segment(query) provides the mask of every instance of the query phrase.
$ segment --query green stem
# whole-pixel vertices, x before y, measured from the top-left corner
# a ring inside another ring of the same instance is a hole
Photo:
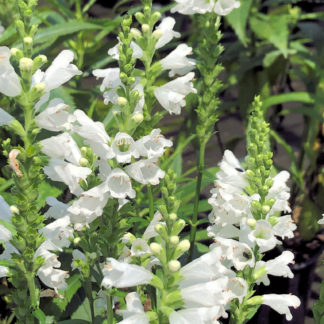
[[[35,277],[33,273],[30,273],[26,274],[27,283],[30,295],[31,302],[31,306],[34,308],[38,308],[38,298],[37,298],[35,282],[34,277]]]
[[[191,222],[190,243],[190,248],[187,260],[188,263],[192,260],[194,248],[194,245],[196,237],[197,228],[198,214],[198,210],[200,197],[202,178],[203,172],[205,168],[205,155],[206,144],[203,141],[198,152],[198,172],[197,176],[196,189],[194,205],[193,216]]]
[[[110,324],[114,324],[114,317],[112,301],[112,297],[110,293],[107,293],[107,323]]]
[[[152,186],[150,185],[147,186],[149,201],[149,212],[150,220],[152,220],[154,216],[154,200]]]
[[[85,288],[87,296],[89,300],[90,308],[92,322],[93,324],[95,320],[94,305],[94,300],[92,294],[92,287],[91,276],[89,276],[85,281]]]

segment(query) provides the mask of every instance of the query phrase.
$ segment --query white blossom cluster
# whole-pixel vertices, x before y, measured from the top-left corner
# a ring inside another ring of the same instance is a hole
[[[197,93],[193,85],[194,73],[190,72],[195,66],[195,60],[186,57],[192,53],[192,48],[183,43],[176,47],[173,51],[164,58],[158,62],[159,69],[164,70],[169,70],[169,76],[173,78],[176,74],[181,76],[161,86],[154,88],[154,94],[161,106],[171,114],[180,114],[181,108],[185,106],[185,97],[190,93]],[[107,69],[98,69],[93,71],[93,75],[99,78],[104,78],[100,88],[104,92],[105,104],[109,103],[118,104],[118,96],[116,92],[117,87],[123,86],[120,77],[120,68],[109,68]],[[181,34],[173,30],[175,23],[175,19],[171,17],[165,17],[156,28],[153,34],[158,39],[155,46],[155,50],[161,48],[170,42],[174,37],[179,38]],[[140,82],[139,77],[133,89],[139,91],[142,96],[133,114],[135,119],[136,114],[141,114],[145,98],[144,99],[143,87]],[[134,40],[131,44],[133,51],[133,57],[139,59],[143,56],[143,51],[140,46]],[[118,38],[119,42],[107,52],[111,57],[117,60],[119,59],[119,52],[118,48],[121,43]],[[132,33],[135,35],[140,35],[140,31],[132,27]]]
[[[240,2],[233,0],[199,0],[175,0],[177,4],[174,8],[171,9],[171,12],[180,12],[178,13],[189,15],[198,13],[199,14],[203,14],[207,12],[214,12],[219,15],[224,16],[229,14],[234,9],[240,7]]]
[[[216,245],[224,247],[229,247],[234,244],[238,244],[247,251],[245,255],[252,256],[256,247],[259,253],[263,253],[272,249],[277,245],[282,243],[277,239],[291,238],[296,227],[292,220],[291,215],[279,216],[281,212],[291,212],[288,202],[290,196],[288,187],[286,183],[289,177],[288,171],[282,171],[272,178],[273,183],[265,199],[272,201],[272,207],[267,206],[266,210],[263,210],[264,218],[256,220],[253,216],[251,211],[254,201],[259,201],[260,197],[258,194],[250,196],[246,193],[245,188],[249,185],[245,172],[243,168],[232,152],[227,150],[220,164],[220,170],[217,174],[217,178],[215,182],[215,188],[211,190],[212,195],[209,201],[213,208],[208,218],[212,224],[208,229],[209,236],[213,237]],[[284,251],[281,255],[274,259],[266,262],[262,261],[255,262],[254,257],[252,257],[247,265],[256,271],[262,268],[264,273],[261,277],[257,279],[256,283],[270,284],[268,275],[280,276],[292,278],[293,274],[289,268],[288,264],[293,262],[294,256],[290,251]],[[288,306],[299,307],[300,301],[296,296],[271,294],[262,296],[264,303],[270,306],[281,314],[286,314],[287,320],[293,319]],[[232,247],[233,253],[238,252]]]

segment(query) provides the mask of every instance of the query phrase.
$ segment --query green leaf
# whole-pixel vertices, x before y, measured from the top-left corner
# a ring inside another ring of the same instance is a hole
[[[252,3],[252,0],[244,0],[243,2],[242,0],[240,7],[234,10],[228,15],[227,14],[226,18],[228,22],[234,30],[239,39],[245,47],[247,44],[248,40],[246,34],[246,27],[249,14]]]
[[[86,298],[83,302],[78,308],[72,315],[71,318],[73,319],[77,319],[77,320],[81,319],[85,320],[85,323],[90,323],[92,322],[90,308],[90,304],[88,298]],[[83,323],[82,321],[81,323]]]
[[[76,20],[71,20],[69,21],[64,23],[53,25],[49,27],[42,29],[39,30],[34,39],[34,44],[41,44],[39,43],[47,42],[51,39],[55,39],[61,36],[63,36],[68,35],[87,30],[91,30],[102,29],[102,26],[87,22],[84,22]]]
[[[281,51],[284,56],[287,57],[288,41],[289,35],[289,31],[288,24],[290,20],[289,15],[267,15],[259,13],[259,14],[250,18],[250,25],[254,33],[260,38],[268,41]]]
[[[50,324],[54,323],[54,317],[52,316],[46,316],[44,312],[40,309],[38,309],[34,311],[33,314],[39,321],[39,324]]]
[[[306,92],[290,92],[292,93],[287,93],[276,95],[271,96],[263,100],[263,109],[266,111],[269,107],[288,102],[301,102],[311,104],[315,103],[314,102],[314,97],[310,94]]]
[[[40,183],[39,190],[39,195],[37,203],[39,209],[43,207],[45,205],[46,199],[46,198],[50,196],[57,197],[62,193],[62,190],[57,188],[57,187],[52,186],[48,183],[44,181]]]
[[[178,211],[180,217],[186,217],[192,215],[194,206],[194,204],[190,203],[192,204],[186,204],[181,206]],[[198,211],[199,213],[204,212],[210,211],[212,208],[212,207],[208,202],[208,200],[201,200],[200,202],[199,200]]]

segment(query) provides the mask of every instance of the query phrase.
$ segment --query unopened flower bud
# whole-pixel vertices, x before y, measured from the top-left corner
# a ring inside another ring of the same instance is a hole
[[[132,117],[133,120],[137,123],[141,123],[143,121],[144,117],[142,113],[135,113]]]
[[[135,39],[141,37],[142,35],[140,31],[136,28],[131,28],[130,32]]]
[[[20,49],[16,48],[11,48],[11,50],[10,51],[12,56],[16,58],[15,59],[19,60],[23,57],[23,53]]]
[[[81,240],[81,238],[80,237],[76,237],[77,238],[74,238],[73,242],[76,246]]]
[[[268,212],[269,214],[270,208],[268,205],[263,205],[265,206],[262,206],[262,212],[265,216]]]
[[[13,214],[19,214],[19,210],[15,205],[11,205],[10,208],[10,212]]]
[[[35,84],[33,88],[38,92],[42,92],[45,91],[45,87],[46,87],[45,83],[40,82],[40,83]]]
[[[253,278],[255,281],[261,278],[268,273],[267,272],[266,266],[263,266],[259,268],[260,269],[255,270],[253,274]]]
[[[170,243],[174,245],[177,245],[179,242],[179,236],[175,235],[173,236],[171,236],[170,239]]]
[[[33,69],[33,64],[34,66],[33,60],[29,58],[24,57],[22,58],[21,58],[19,62],[19,66],[21,71],[31,72]]]
[[[158,29],[156,30],[152,33],[152,35],[156,40],[158,40],[162,37],[163,33],[162,30]]]
[[[24,37],[23,42],[27,45],[31,45],[33,43],[33,39],[31,37],[27,36],[28,37]]]
[[[126,106],[128,101],[127,100],[125,97],[118,97],[117,101],[118,105],[124,107],[122,106]]]
[[[247,225],[252,228],[254,228],[256,224],[256,220],[253,218],[249,218],[247,221]]]
[[[176,221],[173,227],[172,231],[172,235],[177,235],[182,231],[186,224],[184,220],[182,219],[180,219]]]
[[[251,178],[255,176],[255,174],[252,170],[248,169],[248,171],[247,169],[245,173],[247,177]]]
[[[274,216],[272,216],[268,218],[269,223],[273,226],[277,224],[279,220],[278,221],[278,217]]]
[[[175,221],[177,218],[177,214],[175,213],[170,213],[169,218],[171,219],[169,220]]]
[[[79,165],[83,167],[85,167],[89,165],[89,161],[85,158],[83,156],[79,161]]]
[[[122,238],[122,242],[126,243],[128,242],[132,244],[136,238],[132,233],[128,232],[124,234]]]
[[[151,17],[156,23],[161,17],[161,13],[159,11],[155,11],[152,15]]]
[[[169,260],[168,267],[171,272],[175,272],[179,270],[181,266],[180,262],[177,260],[171,260],[170,262]]]
[[[137,19],[140,24],[142,24],[144,20],[145,17],[144,16],[142,12],[139,12],[135,13],[135,18]]]
[[[178,248],[183,252],[184,252],[188,251],[190,247],[190,243],[189,240],[185,239],[186,240],[182,240],[178,245]]]
[[[153,254],[156,255],[160,254],[162,250],[162,245],[154,242],[150,244],[150,248]]]
[[[144,33],[148,32],[150,28],[148,24],[144,24],[141,26],[143,33]]]
[[[81,146],[81,150],[80,148],[82,155],[86,155],[87,153],[87,147],[83,146],[82,148]]]

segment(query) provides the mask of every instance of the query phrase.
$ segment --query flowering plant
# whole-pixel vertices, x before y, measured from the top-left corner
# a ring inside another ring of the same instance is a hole
[[[96,9],[96,1],[48,1],[59,9],[60,14],[38,10],[37,0],[18,0],[14,7],[3,1],[13,16],[5,19],[0,40],[0,91],[2,95],[0,113],[1,139],[3,159],[0,182],[0,274],[8,323],[101,323],[208,324],[225,322],[245,324],[255,315],[261,305],[267,305],[290,321],[293,317],[291,311],[302,305],[299,297],[292,294],[262,293],[259,287],[268,286],[272,276],[292,279],[294,275],[290,266],[294,261],[294,254],[285,248],[284,240],[293,238],[296,227],[291,215],[289,173],[274,166],[271,136],[279,139],[268,121],[266,110],[272,97],[268,97],[261,91],[250,100],[246,109],[246,158],[240,162],[231,149],[223,149],[221,161],[206,169],[206,159],[215,134],[215,125],[225,113],[221,96],[230,86],[231,81],[221,76],[227,70],[222,36],[225,16],[243,43],[247,45],[247,39],[240,28],[232,21],[239,12],[247,13],[247,4],[229,0],[176,0],[170,8],[155,8],[151,0],[144,0],[123,15],[117,15],[112,20],[88,18]],[[190,37],[183,37],[174,17],[168,10],[187,21],[183,15],[190,15],[196,29]],[[187,166],[183,158],[191,144],[198,158],[193,169]],[[273,38],[270,43],[278,47],[284,57],[290,53],[290,49],[279,46]],[[293,169],[294,180],[300,185],[303,181],[300,170]],[[116,12],[126,1],[119,1],[111,11]],[[272,258],[268,252],[279,249],[281,254]],[[206,185],[213,185],[206,200]],[[39,27],[48,18],[48,28]],[[178,136],[172,134],[174,120]],[[48,59],[54,51],[54,59]]]

